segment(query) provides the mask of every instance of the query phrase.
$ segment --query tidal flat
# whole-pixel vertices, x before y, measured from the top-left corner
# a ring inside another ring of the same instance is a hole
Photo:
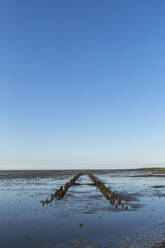
[[[82,171],[4,171],[0,171],[0,247],[5,248],[30,248],[77,247],[130,247],[134,248],[157,247],[165,247],[163,242],[165,239],[165,217],[164,213],[165,205],[165,181],[164,177],[152,177],[148,176],[144,177],[144,174],[159,174],[159,170],[155,169],[148,170],[104,170]],[[63,197],[59,199],[55,198],[47,204],[42,204],[43,200],[50,199],[51,195],[73,178],[77,173],[82,173],[72,185],[70,185]],[[88,175],[89,171],[97,179],[104,184],[105,188],[116,195],[116,202],[118,198],[119,204],[111,204],[106,194],[103,194],[94,182]],[[123,201],[124,208],[121,203]]]

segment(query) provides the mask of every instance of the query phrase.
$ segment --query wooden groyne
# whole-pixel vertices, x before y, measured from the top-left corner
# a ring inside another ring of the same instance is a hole
[[[88,173],[88,175],[93,182],[99,189],[104,196],[110,203],[112,205],[116,207],[117,209],[119,205],[123,209],[128,210],[128,209],[127,205],[126,207],[120,196],[114,192],[110,189],[106,187],[104,183],[97,178],[91,173]]]
[[[67,192],[68,190],[76,181],[82,174],[83,173],[79,173],[76,175],[63,186],[62,186],[53,193],[49,199],[47,198],[46,200],[42,200],[41,202],[44,207],[45,204],[49,204],[50,203],[55,199],[59,200],[62,199]]]

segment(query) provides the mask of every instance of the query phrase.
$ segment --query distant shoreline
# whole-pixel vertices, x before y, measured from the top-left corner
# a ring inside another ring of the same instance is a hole
[[[25,170],[19,169],[0,169],[0,171],[5,172],[34,172],[34,173],[37,172],[51,172],[66,171],[70,172],[71,171],[97,171],[95,172],[100,171],[120,171],[118,172],[123,171],[165,171],[165,167],[143,167],[145,168],[125,169],[23,169]]]

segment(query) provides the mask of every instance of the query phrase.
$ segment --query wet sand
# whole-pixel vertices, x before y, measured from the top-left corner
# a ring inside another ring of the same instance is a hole
[[[0,203],[1,207],[0,216],[0,247],[39,247],[43,248],[64,247],[154,247],[163,247],[158,243],[164,240],[165,224],[164,210],[165,200],[165,185],[164,178],[150,177],[134,177],[145,171],[131,170],[114,170],[98,171],[93,171],[0,171]],[[42,205],[42,200],[50,199],[51,195],[67,183],[71,181],[74,176],[80,172],[83,173],[73,184],[69,186],[66,193],[59,199],[55,198],[47,204]],[[87,173],[91,172],[102,183],[100,188],[90,178]],[[115,203],[109,199],[114,196]],[[125,203],[123,209],[121,202]],[[126,205],[129,209],[124,209]],[[153,173],[151,170],[147,173]]]

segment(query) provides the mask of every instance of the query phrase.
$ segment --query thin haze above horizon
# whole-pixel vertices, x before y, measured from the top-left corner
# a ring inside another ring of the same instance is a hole
[[[165,161],[164,149],[165,145],[165,30],[165,0],[140,0],[136,1],[128,0],[80,0],[57,0],[31,0],[27,1],[17,0],[1,0],[0,5],[0,55],[0,169],[73,169],[94,168],[98,169],[111,168],[132,168],[144,166],[163,166]]]

